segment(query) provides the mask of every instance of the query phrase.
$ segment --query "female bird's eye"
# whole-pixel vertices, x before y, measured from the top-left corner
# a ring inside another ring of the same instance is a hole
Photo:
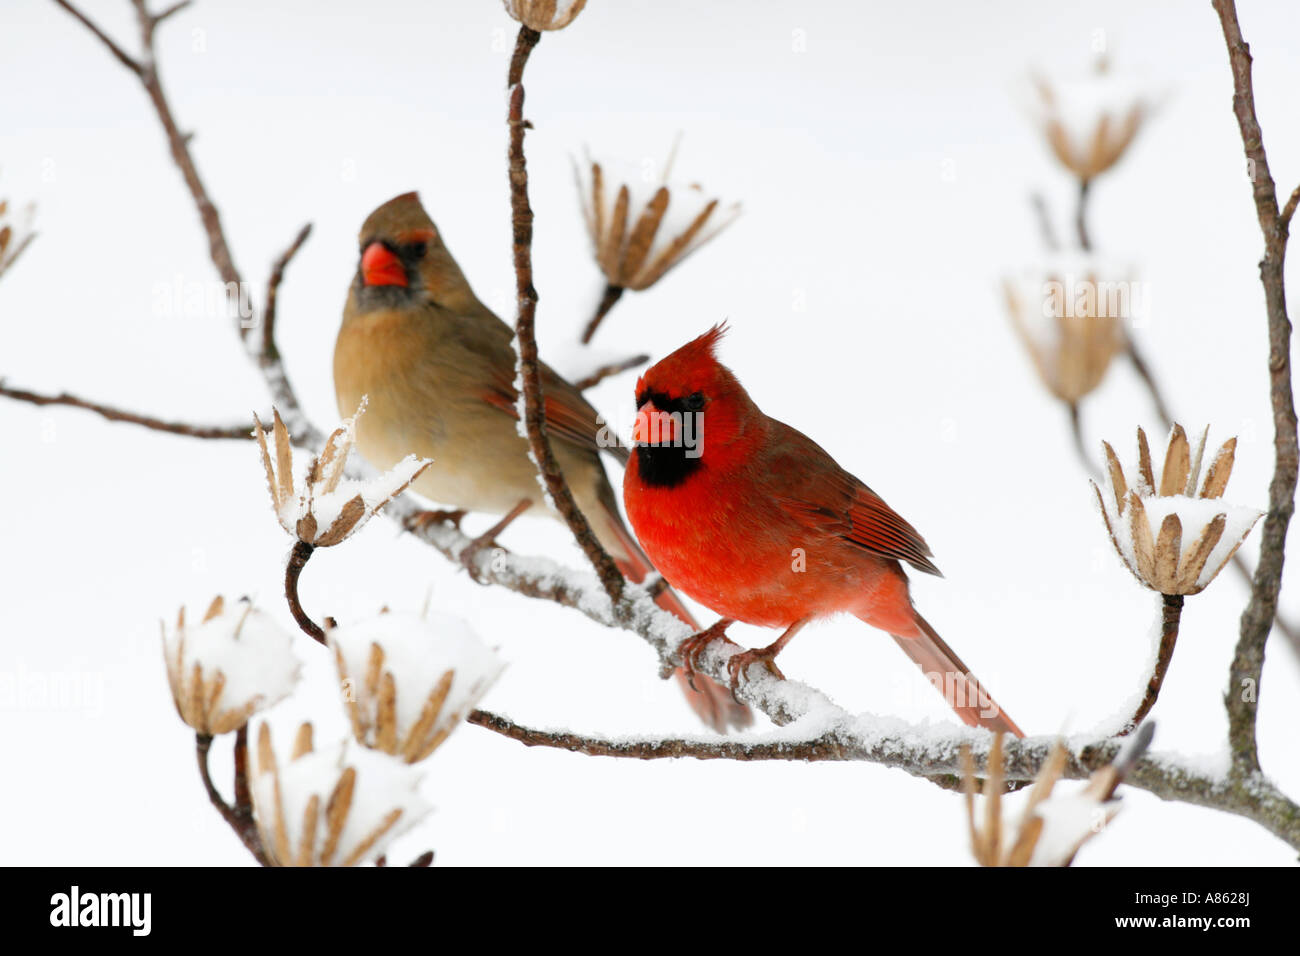
[[[420,241],[410,244],[407,249],[410,258],[417,259],[423,258],[427,251],[427,242]]]
[[[696,392],[684,399],[683,404],[686,410],[694,412],[702,410],[706,403],[705,397],[702,392]]]

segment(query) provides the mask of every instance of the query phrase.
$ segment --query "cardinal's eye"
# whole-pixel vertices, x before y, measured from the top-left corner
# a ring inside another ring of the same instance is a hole
[[[687,397],[683,401],[683,405],[686,410],[694,412],[700,411],[705,407],[706,401],[705,397],[702,392],[696,392]]]
[[[415,259],[423,258],[427,251],[427,242],[420,241],[407,245],[407,252],[410,258]]]

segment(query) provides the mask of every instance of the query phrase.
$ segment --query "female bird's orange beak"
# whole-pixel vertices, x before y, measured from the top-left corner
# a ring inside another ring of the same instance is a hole
[[[371,243],[362,254],[361,269],[364,283],[369,286],[409,286],[405,268],[398,257],[380,242],[376,241]]]

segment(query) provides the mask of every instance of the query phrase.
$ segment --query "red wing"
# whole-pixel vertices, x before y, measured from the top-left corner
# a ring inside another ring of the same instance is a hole
[[[848,476],[857,484],[849,514],[851,527],[846,539],[870,551],[905,561],[924,572],[937,575],[942,574],[931,560],[932,552],[920,534],[866,485]]]
[[[931,559],[932,552],[919,533],[861,481],[838,466],[827,452],[806,436],[786,426],[780,442],[786,451],[771,463],[774,470],[788,472],[797,485],[798,494],[780,499],[780,503],[797,519],[821,533],[834,535],[868,552],[892,559],[905,561],[921,571],[937,575],[941,574]]]

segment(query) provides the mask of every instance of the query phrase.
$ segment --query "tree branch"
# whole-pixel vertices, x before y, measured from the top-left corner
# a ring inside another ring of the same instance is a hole
[[[1241,618],[1240,632],[1231,667],[1225,701],[1229,722],[1229,738],[1235,772],[1241,776],[1259,772],[1256,732],[1256,711],[1267,638],[1277,610],[1284,559],[1286,534],[1293,512],[1300,457],[1290,364],[1291,324],[1287,316],[1283,272],[1288,234],[1287,223],[1279,213],[1275,187],[1269,168],[1253,95],[1251,55],[1240,30],[1234,0],[1214,0],[1228,51],[1234,87],[1233,105],[1246,155],[1253,170],[1253,197],[1264,242],[1264,254],[1259,266],[1266,304],[1269,351],[1270,402],[1273,410],[1275,467],[1269,491],[1269,508],[1261,533],[1260,553],[1249,602]]]
[[[1185,597],[1181,595],[1172,595],[1164,594],[1162,598],[1162,621],[1161,638],[1154,668],[1143,698],[1133,716],[1119,733],[1119,736],[1126,736],[1136,730],[1155,704],[1173,655],[1179,631],[1180,619]]]
[[[196,733],[196,756],[201,779],[211,803],[257,861],[264,866],[269,866],[252,816],[251,799],[247,786],[246,771],[246,737],[247,731],[246,726],[238,731],[235,746],[235,807],[224,802],[211,777],[208,760],[212,739],[212,735]]]
[[[1298,185],[1291,195],[1280,216],[1282,226],[1287,228],[1289,233],[1289,224],[1300,202],[1300,185]]]
[[[304,632],[320,644],[325,645],[327,641],[324,630],[305,612],[301,605],[298,592],[298,581],[302,571],[315,549],[312,544],[299,540],[296,541],[286,564],[285,577],[285,597],[292,616]]]
[[[128,423],[154,430],[201,439],[228,440],[251,440],[253,436],[251,425],[208,426],[182,422],[170,422],[96,403],[66,393],[47,395],[5,386],[0,379],[0,395],[5,397],[39,406],[64,405],[91,411],[110,421]]]
[[[528,728],[491,712],[475,710],[467,717],[468,722],[495,732],[530,747],[541,746],[594,756],[622,757],[646,760],[686,757],[704,760],[723,759],[746,761],[770,760],[811,761],[849,759],[833,735],[827,734],[812,740],[742,741],[731,739],[668,739],[648,741],[618,740],[580,735],[566,731],[547,731]]]
[[[1075,222],[1077,237],[1081,250],[1088,252],[1092,251],[1092,245],[1088,229],[1086,216],[1088,199],[1090,194],[1090,180],[1084,179],[1079,182],[1079,189],[1076,204],[1076,211]]]
[[[581,391],[587,390],[607,378],[642,365],[649,361],[649,356],[645,354],[639,354],[617,362],[600,366],[591,373],[573,382],[574,387]]]
[[[307,223],[301,229],[290,245],[274,263],[268,283],[263,312],[261,354],[264,358],[278,362],[280,357],[274,338],[278,291],[287,267],[307,239],[312,229],[312,223]]]
[[[577,543],[591,563],[611,600],[617,603],[626,583],[613,560],[600,544],[571,493],[547,436],[538,350],[535,333],[535,316],[538,296],[532,280],[531,244],[533,214],[529,202],[524,137],[528,125],[522,116],[524,102],[523,73],[530,53],[540,39],[540,33],[526,26],[521,26],[508,74],[509,108],[507,120],[509,129],[509,174],[512,218],[513,256],[516,279],[517,308],[515,343],[518,358],[517,371],[520,382],[520,417],[526,432],[532,457],[551,503],[569,527]]]
[[[124,53],[108,36],[67,0],[53,0],[83,24],[129,69],[139,77],[165,133],[171,155],[187,186],[208,239],[210,257],[230,296],[238,296],[243,280],[234,262],[217,209],[206,190],[189,149],[190,136],[181,132],[168,102],[156,64],[154,38],[156,28],[162,21],[186,7],[188,2],[177,3],[156,15],[149,13],[144,0],[132,0],[140,30],[143,55],[138,61]],[[269,284],[267,308],[271,314],[259,338],[247,334],[257,323],[238,322],[239,333],[251,357],[262,370],[273,400],[297,443],[320,448],[324,437],[303,413],[288,379],[274,342],[275,295],[285,267],[305,241],[310,230],[307,225],[277,262]]]
[[[601,298],[592,317],[584,328],[580,338],[581,344],[589,344],[598,328],[608,313],[620,299],[624,292],[624,287],[611,283],[607,283],[603,290]]]
[[[54,2],[83,24],[96,38],[100,40],[118,61],[129,70],[139,76],[143,76],[143,68],[140,62],[128,54],[98,26],[79,10],[66,0],[54,0]]]

